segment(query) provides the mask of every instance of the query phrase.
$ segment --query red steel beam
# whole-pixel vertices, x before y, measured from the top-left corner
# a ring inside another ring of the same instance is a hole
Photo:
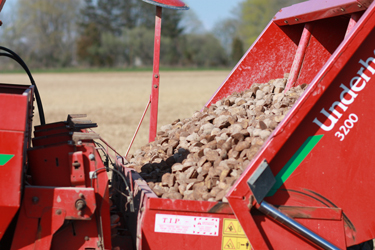
[[[153,71],[153,75],[151,95],[151,103],[150,116],[149,139],[149,143],[155,140],[157,129],[158,104],[159,94],[159,86],[160,78],[159,71],[160,49],[161,30],[162,14],[162,8],[156,5],[155,31],[154,48]]]

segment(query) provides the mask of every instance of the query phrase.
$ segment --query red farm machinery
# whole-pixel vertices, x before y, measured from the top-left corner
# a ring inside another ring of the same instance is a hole
[[[157,197],[140,175],[125,164],[124,158],[113,149],[91,130],[96,124],[80,115],[69,115],[67,121],[45,124],[42,116],[40,125],[32,129],[34,95],[40,112],[43,113],[37,89],[26,65],[14,52],[2,47],[2,54],[16,60],[29,74],[32,86],[0,83],[0,249],[127,249],[148,250],[173,249],[372,249],[372,241],[375,237],[375,214],[374,210],[375,172],[372,168],[375,162],[371,152],[375,147],[375,134],[372,130],[373,113],[375,113],[375,98],[371,96],[375,68],[375,3],[371,0],[312,0],[284,8],[279,11],[207,103],[207,107],[234,92],[249,89],[254,82],[266,82],[290,72],[287,87],[310,84],[290,111],[272,133],[226,196],[228,202],[221,202],[162,199]],[[155,54],[151,102],[155,122],[157,115],[157,94],[159,82],[158,53],[159,40],[155,39]],[[160,29],[161,7],[187,8],[180,0],[147,0],[157,6],[156,27]],[[156,123],[150,126],[150,141],[155,137]],[[118,208],[116,220],[111,220],[113,205]],[[120,224],[115,235],[110,228]],[[113,172],[112,179],[107,178],[107,172]],[[115,167],[109,166],[111,160]]]

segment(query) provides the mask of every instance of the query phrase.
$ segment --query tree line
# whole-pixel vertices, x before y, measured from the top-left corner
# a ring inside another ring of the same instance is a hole
[[[10,11],[3,20],[5,24],[0,29],[1,44],[10,48],[18,53],[32,68],[91,67],[117,67],[124,68],[128,67],[151,66],[153,61],[153,45],[155,14],[155,7],[140,0],[32,0],[17,0],[13,5]],[[161,48],[161,65],[167,66],[192,67],[225,67],[236,63],[280,8],[301,1],[295,0],[243,0],[233,12],[231,18],[222,20],[216,24],[212,31],[203,30],[203,25],[192,11],[178,11],[163,8]],[[12,65],[8,62],[4,65]]]

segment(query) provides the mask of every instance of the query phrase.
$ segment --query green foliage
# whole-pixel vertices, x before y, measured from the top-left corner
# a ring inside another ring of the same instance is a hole
[[[228,65],[228,58],[224,50],[219,41],[213,34],[209,33],[204,34],[188,34],[184,36],[183,43],[183,53],[182,51],[184,61],[182,62],[186,65],[194,65],[199,67],[202,66],[208,67]]]
[[[27,59],[33,67],[46,67],[67,66],[72,62],[74,55],[74,42],[75,10],[77,5],[74,0],[57,0],[53,1],[45,0],[36,0],[32,1],[26,0],[19,0],[18,5],[18,16],[23,18],[17,21],[14,28],[18,33],[19,37],[17,37],[21,51],[23,52],[23,57]]]
[[[240,24],[239,20],[232,18],[228,18],[230,19],[223,20],[215,25],[213,32],[214,36],[218,38],[225,50],[228,55],[228,56],[232,54],[233,46],[233,41],[236,36],[239,40],[239,24]]]
[[[274,16],[281,8],[289,6],[296,3],[304,1],[305,0],[245,0],[241,3],[240,10],[240,29],[239,29],[241,36],[245,42],[246,46],[250,46],[264,29]]]
[[[232,45],[232,51],[231,56],[232,62],[236,63],[241,59],[244,54],[243,43],[241,39],[239,37],[235,37],[233,40]]]
[[[275,7],[276,9],[276,0],[248,0],[242,3],[242,8],[241,19],[242,23],[241,28],[241,32],[247,44],[248,45],[252,44],[258,36],[270,21],[272,17],[276,12]]]
[[[129,65],[134,66],[138,63],[142,65],[152,65],[153,59],[153,40],[154,34],[153,30],[148,29],[145,27],[136,27],[136,28],[125,30],[124,35],[123,33],[124,44],[126,52],[127,61]]]

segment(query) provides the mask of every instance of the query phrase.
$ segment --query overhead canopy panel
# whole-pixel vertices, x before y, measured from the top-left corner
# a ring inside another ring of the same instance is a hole
[[[181,10],[188,10],[189,8],[185,3],[179,0],[142,0],[145,2],[158,6],[165,8]]]

